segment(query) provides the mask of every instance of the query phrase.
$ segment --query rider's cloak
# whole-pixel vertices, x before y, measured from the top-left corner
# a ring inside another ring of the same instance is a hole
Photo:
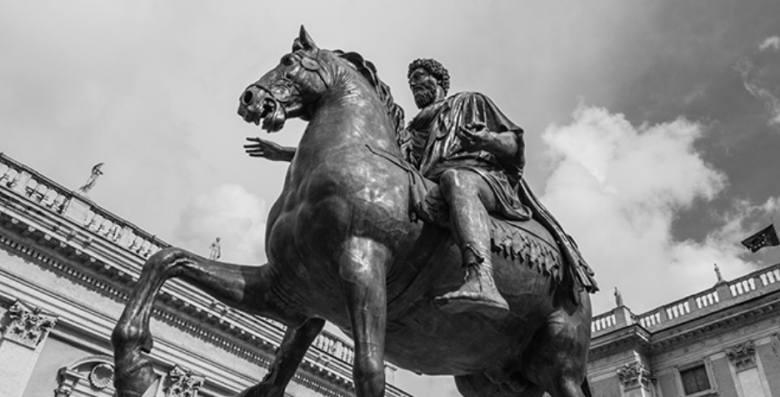
[[[591,270],[579,252],[573,239],[565,233],[553,216],[539,201],[531,191],[521,175],[525,164],[524,152],[523,129],[512,122],[487,96],[472,91],[456,94],[424,108],[409,124],[407,128],[404,149],[407,158],[425,177],[437,181],[445,169],[462,168],[478,173],[492,189],[498,203],[498,216],[509,220],[524,221],[534,218],[545,226],[553,235],[563,254],[565,265],[564,277],[589,291],[598,290]],[[491,132],[513,132],[517,137],[518,151],[514,158],[500,159],[485,150],[470,150],[463,144],[459,128],[482,124]]]

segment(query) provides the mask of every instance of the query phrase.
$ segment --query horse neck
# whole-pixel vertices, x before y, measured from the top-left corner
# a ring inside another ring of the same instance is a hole
[[[357,79],[344,79],[341,83],[333,85],[329,90],[318,102],[318,107],[308,125],[300,143],[299,149],[327,152],[336,147],[345,148],[354,146],[364,148],[366,144],[393,153],[400,153],[396,138],[396,133],[389,118],[386,105],[380,100],[374,90],[361,77]]]

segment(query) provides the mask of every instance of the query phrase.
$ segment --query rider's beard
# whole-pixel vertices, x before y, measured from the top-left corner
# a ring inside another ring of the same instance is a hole
[[[424,88],[414,91],[413,93],[416,106],[421,109],[426,107],[434,102],[436,98],[436,89]]]

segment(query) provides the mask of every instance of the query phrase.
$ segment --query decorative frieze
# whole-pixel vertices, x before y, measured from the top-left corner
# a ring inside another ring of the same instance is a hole
[[[620,381],[624,388],[628,390],[640,387],[648,387],[651,381],[651,372],[647,366],[641,361],[635,361],[624,365],[617,370],[617,374]]]
[[[205,378],[201,376],[194,375],[192,372],[177,365],[170,370],[166,376],[168,383],[164,390],[166,397],[197,397],[199,389],[203,385]]]
[[[113,384],[114,372],[114,366],[110,364],[106,363],[99,363],[92,368],[89,373],[88,378],[90,384],[94,389],[101,390],[107,388]]]
[[[738,371],[751,368],[755,366],[755,345],[753,341],[748,341],[726,349],[726,355]]]
[[[55,397],[68,397],[74,394],[79,396],[84,395],[102,395],[109,394],[113,395],[114,366],[111,362],[111,357],[107,356],[94,356],[82,359],[69,366],[63,367],[58,370],[57,379],[57,386],[54,390]]]
[[[9,308],[7,314],[9,323],[2,334],[5,339],[14,341],[22,345],[35,349],[38,345],[46,336],[51,328],[56,324],[57,316],[43,314],[40,308],[25,304],[18,300]]]

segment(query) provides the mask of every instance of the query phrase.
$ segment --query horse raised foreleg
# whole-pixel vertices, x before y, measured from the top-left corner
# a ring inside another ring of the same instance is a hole
[[[288,327],[283,340],[269,369],[268,373],[262,382],[249,388],[241,393],[238,397],[284,397],[284,390],[296,371],[310,345],[322,329],[325,323],[323,319],[311,318],[298,327]]]
[[[340,276],[344,281],[347,303],[355,346],[355,356],[353,366],[353,375],[357,397],[380,397],[385,394],[384,358],[386,312],[386,290],[385,279],[387,262],[390,256],[388,248],[368,238],[352,237],[344,244],[338,260]]]
[[[234,265],[209,260],[177,248],[167,248],[156,253],[147,260],[128,302],[111,336],[115,352],[115,386],[119,397],[141,397],[156,380],[151,361],[146,355],[152,349],[152,336],[149,330],[149,321],[155,297],[168,278],[179,277],[201,289],[230,306],[260,314],[270,309],[265,301],[265,294],[269,289],[270,282],[269,266],[255,267]]]

